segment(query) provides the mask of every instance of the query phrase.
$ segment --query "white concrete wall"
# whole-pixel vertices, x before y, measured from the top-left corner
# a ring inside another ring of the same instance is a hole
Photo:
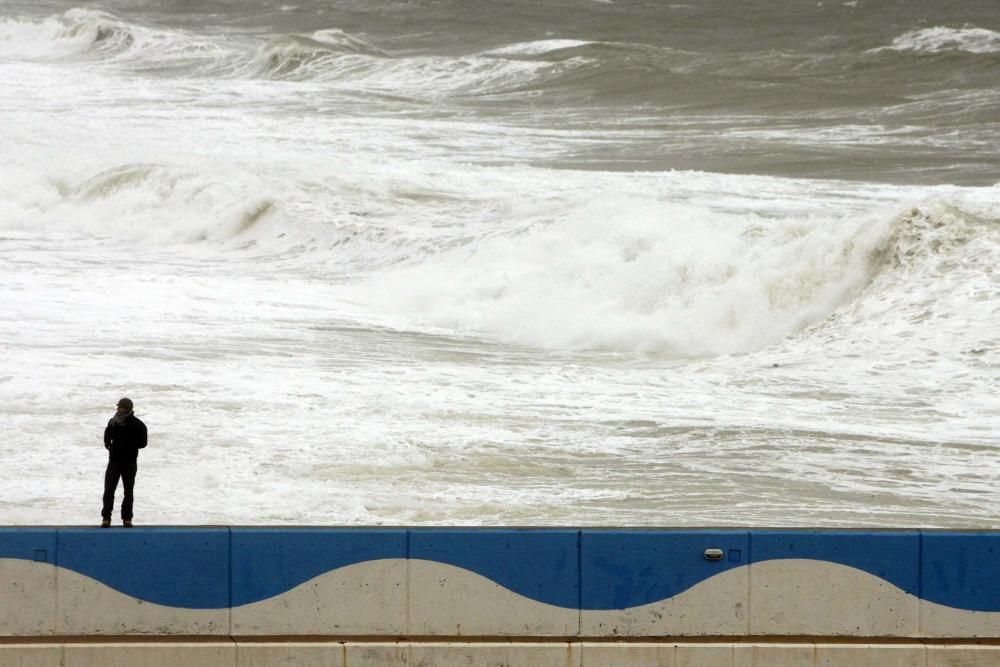
[[[664,599],[621,609],[582,609],[548,604],[527,597],[469,569],[430,560],[400,557],[358,561],[322,573],[268,599],[219,609],[191,609],[157,604],[127,595],[83,574],[56,565],[54,530],[34,532],[0,558],[0,665],[97,665],[104,659],[125,661],[121,664],[169,664],[256,665],[449,665],[453,664],[610,666],[617,665],[750,667],[796,665],[811,667],[944,667],[948,665],[1000,665],[1000,613],[960,609],[924,600],[865,570],[820,560],[787,557],[725,567]],[[640,550],[647,563],[630,571],[631,557],[612,554],[604,569],[591,568],[591,583],[605,584],[602,600],[651,599],[669,586],[643,590],[654,574],[673,573],[672,568],[708,568],[700,553],[662,561]],[[995,604],[969,574],[976,562],[985,568],[995,560],[976,561],[979,551],[952,552],[944,534],[934,534],[937,554],[929,583],[942,582],[937,591],[964,590],[959,602]],[[229,550],[216,529],[214,547],[201,562],[209,590],[232,596]],[[579,581],[581,601],[587,584],[572,549],[556,581]],[[254,554],[255,576],[243,575],[242,582],[265,583],[274,563],[266,554]],[[913,567],[893,579],[913,592],[919,552],[915,547],[900,558]],[[102,557],[99,535],[75,552]],[[95,642],[42,643],[46,638],[93,638]],[[974,644],[977,639],[997,640],[998,647]],[[984,586],[1000,576],[988,567]],[[296,560],[282,561],[285,571],[295,571]],[[254,641],[277,637],[298,643]],[[206,642],[182,643],[189,637],[204,637]],[[300,550],[302,554],[323,554],[320,548]],[[795,644],[797,637],[810,637],[813,643]],[[473,539],[470,553],[482,558]],[[548,599],[574,600],[549,593]],[[628,595],[616,597],[619,584]],[[16,642],[35,637],[40,643]]]
[[[14,559],[0,559],[0,636],[43,636],[56,634],[57,601],[57,580],[58,568],[52,564]]]
[[[877,577],[852,568],[819,561],[771,561],[731,570],[706,580],[670,599],[625,610],[584,611],[555,607],[526,598],[468,570],[429,561],[384,560],[357,564],[324,574],[274,598],[230,609],[202,610],[163,606],[129,597],[83,575],[44,563],[0,558],[0,637],[33,637],[76,635],[339,636],[478,636],[553,637],[816,636],[972,639],[1000,637],[1000,613],[957,609],[918,599]]]
[[[221,667],[235,664],[236,656],[236,646],[233,642],[223,643],[176,643],[156,642],[154,643],[112,643],[90,644],[68,644],[64,646],[62,667]]]
[[[922,637],[920,625],[919,599],[897,588],[885,580],[863,571],[837,564],[812,560],[776,560],[750,565],[749,634],[755,636],[803,636]]]
[[[399,636],[407,634],[408,562],[404,559],[388,559],[355,564],[329,572],[304,583],[284,594],[270,599],[233,608],[230,634],[242,636],[251,635],[279,636],[284,635],[380,635]]]
[[[482,576],[457,567],[429,561],[411,560],[410,564],[409,591],[409,618],[408,635],[457,636],[509,636],[524,637],[575,636],[579,634],[579,610],[552,606],[529,599],[510,591]]]
[[[10,643],[6,644],[0,643],[0,667],[61,667],[62,663],[63,647],[59,644],[15,644]]]
[[[669,599],[624,610],[581,610],[581,637],[647,637],[670,636],[742,636],[748,634],[750,617],[749,592],[749,568],[744,567],[731,570],[705,580]]]
[[[40,644],[0,643],[0,667],[429,667],[997,667],[1000,663],[1000,646],[965,644],[944,645],[894,644],[748,643],[536,642],[270,642],[131,642]]]
[[[64,569],[58,569],[58,602],[55,635],[226,635],[230,633],[230,609],[187,609],[160,605],[140,600],[118,592],[86,576]]]

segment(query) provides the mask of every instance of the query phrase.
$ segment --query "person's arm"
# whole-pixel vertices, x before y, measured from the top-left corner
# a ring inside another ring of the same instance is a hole
[[[105,449],[110,451],[111,447],[111,427],[110,422],[104,431],[104,435],[103,437]]]
[[[147,447],[147,427],[142,421],[138,421],[139,430],[138,431],[137,448],[140,449]]]

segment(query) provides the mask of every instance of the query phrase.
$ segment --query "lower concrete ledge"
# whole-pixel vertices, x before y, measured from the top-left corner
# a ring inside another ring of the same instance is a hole
[[[54,643],[0,643],[0,667],[221,667],[467,667],[471,666],[496,667],[995,667],[1000,664],[1000,644],[984,644],[732,642],[520,642],[326,641],[264,642],[228,640],[187,642],[155,639],[146,641],[89,641]]]

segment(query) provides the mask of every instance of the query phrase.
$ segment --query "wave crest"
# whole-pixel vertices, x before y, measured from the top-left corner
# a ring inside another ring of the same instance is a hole
[[[933,54],[953,52],[963,52],[975,54],[983,54],[1000,53],[1000,33],[986,29],[973,27],[954,28],[942,27],[932,27],[908,32],[896,38],[889,48],[893,50]]]
[[[282,78],[286,77],[313,78],[336,74],[339,70],[342,58],[354,56],[367,57],[366,60],[387,57],[387,54],[364,40],[337,29],[328,29],[315,32],[311,36],[291,35],[273,38],[261,47],[254,58],[255,68],[258,74],[269,77]]]
[[[186,32],[154,29],[131,23],[104,11],[74,7],[63,14],[36,21],[10,20],[0,22],[0,55],[21,59],[57,59],[82,56],[109,62],[154,69],[168,67],[194,67],[225,70],[231,68],[239,53],[224,42],[202,38]]]
[[[349,53],[385,57],[387,53],[360,37],[335,28],[315,31],[312,35],[311,39],[326,46],[332,50],[344,53]]]
[[[107,47],[123,43],[130,45],[133,40],[128,30],[109,14],[95,10],[71,9],[63,14],[35,21],[15,19],[0,20],[0,54],[12,58],[33,58],[56,57],[84,53],[96,45]]]
[[[597,42],[568,39],[553,39],[549,40],[540,40],[518,43],[489,50],[482,55],[491,56],[516,57],[533,57],[550,54],[595,44]]]
[[[68,23],[55,37],[72,41],[87,49],[120,52],[128,49],[136,43],[136,35],[133,27],[109,14],[98,10],[82,9],[71,9],[63,16]]]
[[[885,255],[887,264],[892,270],[932,269],[937,270],[953,261],[952,256],[978,236],[975,227],[977,216],[955,206],[938,203],[928,207],[916,207],[898,216],[894,222],[892,233],[887,242]]]
[[[223,241],[237,237],[259,223],[278,207],[278,200],[263,183],[244,173],[224,173],[157,164],[131,163],[110,168],[80,180],[33,179],[22,174],[0,173],[0,196],[4,201],[2,220],[16,226],[47,229],[102,238],[128,239],[150,243],[188,243],[206,241]]]

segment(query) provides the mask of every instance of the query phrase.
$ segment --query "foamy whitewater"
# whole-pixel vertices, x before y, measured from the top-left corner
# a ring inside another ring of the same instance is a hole
[[[100,435],[120,396],[131,396],[152,437],[140,458],[135,517],[138,523],[285,524],[726,525],[998,527],[1000,467],[1000,3],[918,1],[649,3],[638,0],[208,0],[111,0],[98,5],[0,0],[0,523],[92,523],[98,519],[105,455]]]

